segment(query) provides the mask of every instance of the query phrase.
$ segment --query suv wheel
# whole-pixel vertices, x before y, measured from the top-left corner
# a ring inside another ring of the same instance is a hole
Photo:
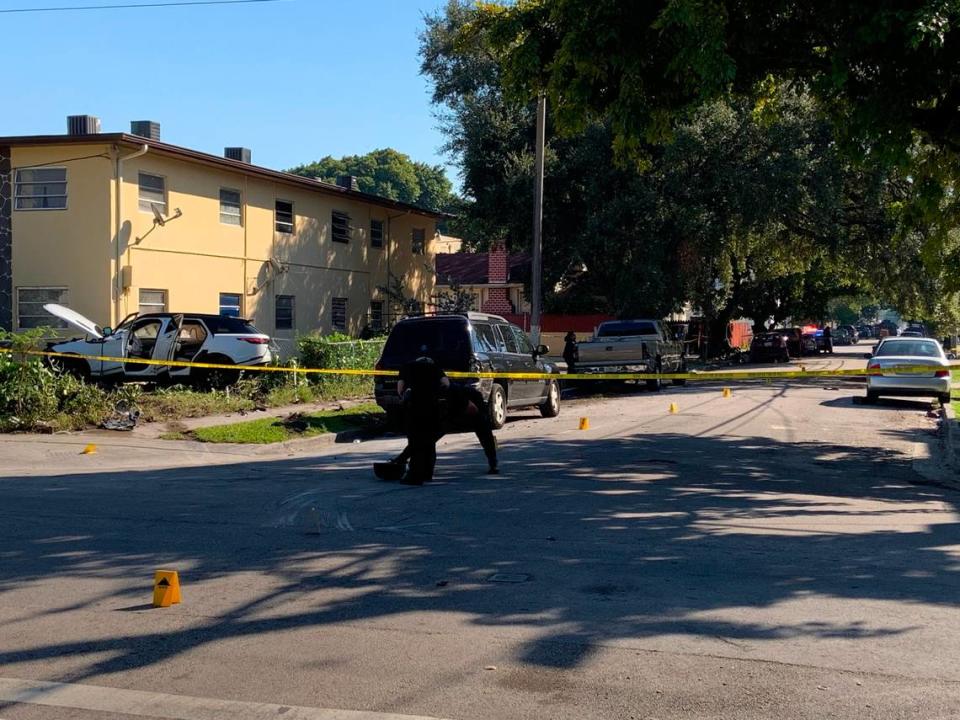
[[[550,418],[558,416],[560,411],[560,393],[558,384],[555,382],[550,382],[547,397],[544,403],[539,406],[540,413],[544,417]]]
[[[500,429],[505,425],[506,419],[506,397],[502,386],[495,383],[492,387],[488,402],[490,422],[493,429]]]
[[[222,368],[198,368],[195,382],[204,390],[221,390],[236,383],[240,377],[241,371]],[[232,359],[222,355],[212,355],[202,358],[202,362],[221,365],[235,365]]]

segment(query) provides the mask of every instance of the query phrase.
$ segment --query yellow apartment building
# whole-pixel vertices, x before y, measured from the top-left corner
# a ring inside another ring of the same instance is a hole
[[[427,308],[434,293],[434,241],[439,213],[358,191],[350,177],[331,184],[253,165],[245,148],[226,148],[224,158],[161,142],[157,123],[136,122],[131,133],[102,134],[96,117],[71,116],[67,135],[0,137],[0,327],[16,330],[58,323],[41,309],[46,301],[67,305],[101,325],[116,325],[130,313],[155,311],[217,313],[247,317],[290,353],[296,334],[339,330],[355,336],[367,326],[377,326],[395,311],[379,288],[387,285],[390,274],[402,279],[407,290]]]

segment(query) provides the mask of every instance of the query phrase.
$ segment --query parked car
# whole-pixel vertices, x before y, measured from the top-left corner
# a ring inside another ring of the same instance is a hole
[[[102,327],[75,311],[56,304],[47,304],[44,309],[84,333],[84,337],[47,343],[47,350],[77,356],[48,358],[52,367],[85,378],[114,381],[159,381],[203,383],[220,386],[234,383],[243,368],[271,363],[270,338],[244,319],[207,314],[152,313],[142,315],[135,313],[124,319],[117,328]],[[138,363],[136,359],[189,361],[238,366],[238,371]],[[122,360],[103,360],[96,357],[114,357]]]
[[[860,333],[858,329],[853,325],[843,325],[836,329],[845,331],[850,337],[850,344],[858,344],[860,337]]]
[[[899,337],[906,337],[921,338],[926,336],[923,331],[917,328],[907,328],[900,333]]]
[[[816,340],[808,335],[806,337],[801,327],[792,327],[790,328],[776,328],[769,331],[783,334],[787,340],[789,354],[794,357],[816,354],[817,350]]]
[[[866,401],[872,403],[880,396],[897,396],[901,397],[934,396],[943,404],[950,403],[951,389],[951,374],[949,362],[939,342],[933,339],[909,337],[886,338],[879,343],[872,354],[865,356],[870,359],[866,368],[883,372],[879,375],[868,375]],[[910,369],[899,370],[896,366],[918,368],[922,370]]]
[[[830,352],[831,350],[823,330],[815,327],[804,328],[803,337],[803,355],[814,355],[823,352]]]
[[[430,357],[446,371],[501,373],[537,373],[558,374],[558,380],[518,380],[505,378],[455,379],[451,381],[469,385],[479,390],[488,404],[491,423],[495,429],[505,425],[508,409],[537,406],[544,417],[556,417],[560,410],[559,369],[542,358],[550,351],[546,346],[533,347],[523,330],[499,316],[482,313],[469,312],[462,314],[432,315],[401,320],[392,328],[376,367],[380,370],[398,370],[405,364],[425,355]],[[377,376],[375,383],[375,399],[388,415],[388,421],[395,425],[399,422],[400,406],[396,377]]]
[[[874,337],[873,328],[869,325],[865,324],[861,324],[855,327],[860,339],[869,339]]]
[[[678,373],[686,371],[685,343],[677,339],[664,322],[652,319],[606,321],[600,324],[592,338],[578,344],[579,360],[577,366],[577,372],[596,373],[616,372],[667,373]],[[660,379],[647,380],[648,388],[655,390],[660,389]],[[673,384],[683,384],[684,380],[678,379]]]
[[[856,344],[855,335],[852,335],[847,328],[849,326],[843,326],[833,331],[832,341],[835,346],[847,346]]]
[[[768,331],[755,335],[750,346],[750,361],[756,363],[769,361],[778,362],[789,362],[790,356],[788,345],[788,336],[782,331]]]

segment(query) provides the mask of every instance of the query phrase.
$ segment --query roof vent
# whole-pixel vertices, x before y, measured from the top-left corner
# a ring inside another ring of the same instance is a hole
[[[357,176],[351,175],[338,175],[336,179],[336,184],[341,187],[345,188],[352,191],[359,191],[359,186]]]
[[[131,134],[155,141],[160,141],[160,123],[147,120],[140,120],[138,121],[131,121]]]
[[[67,117],[67,130],[69,135],[90,135],[100,133],[101,126],[99,118],[89,115],[76,115]]]
[[[252,153],[249,148],[239,147],[226,147],[224,151],[224,156],[228,159],[243,162],[249,164],[252,162]]]

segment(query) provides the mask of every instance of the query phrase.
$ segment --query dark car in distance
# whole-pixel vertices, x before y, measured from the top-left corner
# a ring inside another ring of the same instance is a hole
[[[474,312],[469,313],[432,315],[401,320],[391,330],[375,369],[382,370],[398,370],[404,365],[422,356],[429,356],[446,371],[496,373],[535,373],[558,374],[558,380],[522,380],[505,377],[454,379],[450,381],[472,386],[479,391],[488,405],[491,423],[495,429],[505,425],[508,408],[537,407],[545,418],[559,415],[560,403],[559,371],[556,366],[542,359],[550,351],[546,346],[533,347],[523,330],[499,316]],[[375,397],[393,425],[399,421],[400,405],[396,377],[376,376]]]
[[[789,342],[790,335],[788,335],[786,330],[773,330],[756,334],[751,342],[750,351],[750,361],[756,363],[769,361],[778,362],[789,362],[790,357]]]

